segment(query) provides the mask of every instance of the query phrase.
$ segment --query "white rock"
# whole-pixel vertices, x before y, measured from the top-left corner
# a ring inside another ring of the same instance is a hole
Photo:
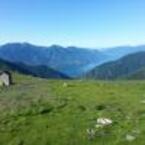
[[[102,126],[110,125],[114,122],[110,119],[106,118],[98,118],[97,120],[97,124],[104,125]]]
[[[136,137],[128,134],[126,136],[126,140],[131,142],[132,141],[136,139]]]

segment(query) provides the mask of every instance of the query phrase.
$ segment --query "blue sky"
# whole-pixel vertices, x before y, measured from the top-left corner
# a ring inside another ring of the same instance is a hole
[[[145,44],[145,0],[0,0],[0,44],[3,44],[7,42],[28,42],[40,45],[45,45],[58,44],[64,46],[71,46],[69,45],[96,48],[105,47],[125,45],[132,45]]]

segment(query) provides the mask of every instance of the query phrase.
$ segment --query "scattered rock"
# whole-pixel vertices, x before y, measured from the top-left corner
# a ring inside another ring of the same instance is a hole
[[[110,119],[106,118],[98,118],[97,121],[97,125],[107,126],[112,124],[114,122]]]
[[[126,136],[126,140],[130,142],[135,140],[137,138],[135,136],[128,134]]]
[[[105,128],[113,123],[114,122],[110,119],[106,118],[99,118],[98,117],[97,122],[94,127],[95,128],[89,129],[87,129],[87,132],[89,139],[92,139],[97,136],[106,136],[106,134],[108,134],[107,130],[106,129],[108,128]]]

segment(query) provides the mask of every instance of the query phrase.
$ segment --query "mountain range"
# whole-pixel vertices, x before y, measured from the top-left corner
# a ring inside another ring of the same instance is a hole
[[[8,43],[0,46],[0,58],[2,62],[6,61],[5,62],[15,66],[18,70],[22,70],[36,76],[52,78],[78,78],[82,76],[86,78],[105,79],[114,79],[126,75],[130,72],[124,70],[125,74],[123,75],[119,65],[121,61],[121,67],[128,70],[131,66],[136,69],[136,65],[134,60],[142,56],[142,62],[145,62],[145,56],[140,55],[145,51],[145,45],[137,46],[131,47],[133,46],[126,46],[110,48],[102,49],[79,48],[77,47],[64,47],[57,45],[53,45],[49,47],[38,46],[27,43]],[[131,54],[135,55],[133,60],[133,57]],[[119,74],[116,72],[118,68]],[[135,73],[134,71],[131,73]]]
[[[104,61],[106,57],[103,53],[96,50],[85,49],[81,48],[71,47],[66,48],[56,45],[51,46],[49,47],[45,47],[37,46],[26,43],[15,43],[11,44],[7,44],[0,47],[0,58],[12,62],[17,63],[17,62],[35,66],[40,65],[46,66],[63,73],[69,76],[73,77],[78,76],[90,70],[96,66],[96,65],[100,64]]]

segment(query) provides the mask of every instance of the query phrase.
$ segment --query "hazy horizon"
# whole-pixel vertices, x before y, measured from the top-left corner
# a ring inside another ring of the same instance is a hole
[[[65,46],[60,44],[54,44],[46,45],[40,44],[36,44],[29,42],[21,41],[23,42],[11,42],[1,43],[0,46],[3,46],[9,44],[27,44],[40,47],[45,47],[43,48],[47,47],[45,48],[53,46],[58,46],[64,48],[68,48],[72,47],[76,48],[89,49],[94,49],[101,50],[110,49],[122,47],[134,47],[145,46],[145,44],[131,45],[118,45],[114,46],[116,45],[112,46],[107,46],[109,47],[105,46],[107,47],[90,47],[80,46],[70,45],[66,46],[68,45]]]

